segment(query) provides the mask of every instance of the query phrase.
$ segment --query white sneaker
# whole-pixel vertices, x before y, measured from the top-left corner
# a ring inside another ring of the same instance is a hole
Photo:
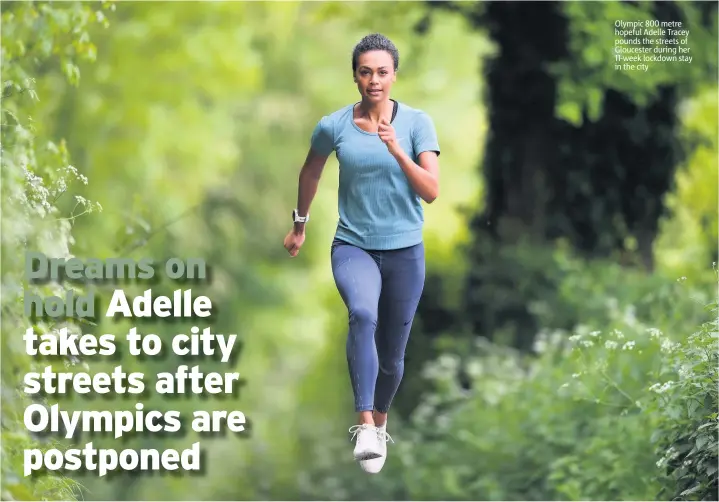
[[[356,439],[354,451],[354,458],[359,461],[373,459],[381,456],[381,447],[379,437],[378,428],[370,424],[353,425],[348,431],[353,434],[352,439]]]
[[[376,427],[377,439],[379,443],[379,451],[382,455],[380,457],[359,461],[360,465],[365,472],[374,474],[380,472],[384,465],[387,457],[387,442],[390,441],[394,442],[386,431],[387,424],[386,423],[382,426]]]

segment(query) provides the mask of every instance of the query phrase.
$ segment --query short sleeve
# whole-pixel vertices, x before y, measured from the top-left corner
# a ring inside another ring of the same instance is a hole
[[[331,122],[329,116],[324,116],[317,124],[311,136],[311,148],[320,155],[329,155],[334,149],[334,134]]]
[[[415,120],[412,138],[414,151],[417,156],[421,153],[427,151],[433,151],[440,155],[440,149],[436,132],[433,121],[427,113],[420,111]]]

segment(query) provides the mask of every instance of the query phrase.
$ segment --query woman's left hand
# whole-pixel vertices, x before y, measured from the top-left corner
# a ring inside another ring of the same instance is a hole
[[[378,126],[378,134],[383,143],[387,146],[388,149],[391,154],[396,155],[401,149],[397,140],[394,128],[391,124],[386,118],[382,118]]]

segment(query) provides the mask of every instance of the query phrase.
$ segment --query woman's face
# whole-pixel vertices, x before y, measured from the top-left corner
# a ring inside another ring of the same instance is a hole
[[[390,93],[392,85],[396,78],[394,70],[394,62],[392,57],[388,52],[381,50],[364,52],[358,58],[354,79],[357,84],[360,95],[367,101],[381,101],[386,100]]]

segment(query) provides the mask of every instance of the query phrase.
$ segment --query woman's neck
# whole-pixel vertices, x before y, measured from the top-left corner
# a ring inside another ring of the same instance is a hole
[[[393,106],[393,101],[389,97],[387,100],[377,103],[369,103],[363,100],[359,105],[359,111],[360,117],[366,118],[368,120],[372,123],[377,124],[383,116],[391,116],[391,110]]]

